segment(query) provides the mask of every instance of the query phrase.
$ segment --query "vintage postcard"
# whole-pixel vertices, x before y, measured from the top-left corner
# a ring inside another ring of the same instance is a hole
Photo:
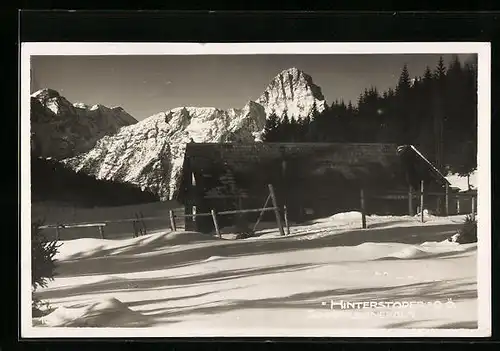
[[[22,178],[21,287],[22,337],[296,337],[474,337],[491,335],[490,218],[490,44],[481,42],[375,43],[23,43],[21,50],[21,174]]]

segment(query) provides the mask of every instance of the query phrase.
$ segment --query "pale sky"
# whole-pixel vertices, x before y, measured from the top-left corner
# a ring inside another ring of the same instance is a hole
[[[71,102],[81,102],[91,105],[99,103],[110,107],[120,106],[137,119],[141,120],[156,113],[181,106],[229,108],[241,108],[250,100],[257,99],[276,75],[284,69],[295,67],[310,75],[316,85],[320,86],[329,105],[337,99],[351,100],[355,104],[360,93],[366,88],[374,85],[381,92],[395,86],[403,66],[406,62],[411,77],[422,75],[427,64],[432,70],[436,65],[440,55],[431,54],[391,55],[370,54],[358,55],[255,55],[139,56],[32,56],[32,92],[44,88],[51,88],[58,91]],[[461,61],[475,59],[475,55],[458,55]],[[443,55],[447,65],[453,55]]]

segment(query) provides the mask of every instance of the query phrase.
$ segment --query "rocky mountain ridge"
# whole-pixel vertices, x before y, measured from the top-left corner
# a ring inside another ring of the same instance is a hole
[[[44,157],[51,157],[57,159],[64,159],[91,150],[99,139],[105,136],[114,134],[122,127],[137,123],[137,120],[120,107],[111,108],[98,104],[90,106],[80,103],[73,104],[53,89],[43,89],[31,94],[31,137],[32,153]]]
[[[273,79],[260,97],[255,101],[248,101],[243,108],[233,108],[226,110],[209,107],[180,107],[156,114],[136,123],[122,126],[96,140],[92,148],[65,158],[62,162],[76,171],[83,171],[94,176],[98,179],[103,179],[134,184],[145,190],[151,191],[165,200],[174,198],[178,191],[186,143],[191,142],[205,143],[242,142],[259,142],[268,117],[273,113],[282,119],[285,114],[290,118],[300,119],[312,115],[315,109],[319,112],[323,111],[327,105],[319,87],[314,84],[311,77],[296,68],[283,71]],[[47,108],[54,112],[75,109],[91,111],[100,109],[79,104],[68,106],[66,104],[58,105],[55,110],[49,102]]]

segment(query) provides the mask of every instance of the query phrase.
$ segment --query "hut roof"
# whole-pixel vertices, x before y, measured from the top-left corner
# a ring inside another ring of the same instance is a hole
[[[210,169],[215,164],[227,166],[238,172],[245,172],[253,168],[257,165],[276,164],[276,160],[299,160],[300,168],[293,171],[311,175],[318,175],[330,172],[340,174],[346,179],[360,179],[386,177],[389,173],[404,167],[406,162],[418,163],[417,167],[413,167],[412,172],[416,169],[429,174],[442,185],[448,180],[412,145],[399,147],[395,144],[369,143],[189,143],[186,147],[185,159],[189,159],[191,170],[200,172]]]

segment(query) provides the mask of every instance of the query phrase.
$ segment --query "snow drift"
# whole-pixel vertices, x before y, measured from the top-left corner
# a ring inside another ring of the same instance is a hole
[[[151,326],[151,321],[145,316],[140,313],[133,311],[116,298],[107,298],[87,303],[59,307],[54,311],[46,316],[41,318],[40,322],[42,326],[51,327],[105,327],[110,328],[115,327],[125,327],[129,328],[140,327],[146,327]]]
[[[476,244],[464,245],[443,240],[460,226],[460,218],[432,219],[424,225],[411,217],[369,216],[366,222],[379,225],[371,229],[359,230],[359,224],[348,224],[357,213],[345,213],[302,226],[288,237],[260,237],[249,240],[209,240],[197,233],[189,233],[182,239],[182,233],[158,234],[127,240],[76,240],[63,242],[61,254],[56,257],[59,261],[58,276],[46,287],[37,292],[36,296],[56,308],[52,313],[33,322],[39,326],[86,326],[99,327],[158,326],[173,336],[204,336],[272,335],[277,329],[288,330],[289,335],[328,334],[338,329],[395,328],[477,328],[477,299]],[[388,302],[401,301],[431,304],[438,307],[407,310],[384,308],[356,310],[330,307],[339,302]],[[83,249],[93,250],[95,254],[73,258]],[[445,308],[445,303],[451,304],[453,308]],[[300,240],[307,235],[311,240]]]

